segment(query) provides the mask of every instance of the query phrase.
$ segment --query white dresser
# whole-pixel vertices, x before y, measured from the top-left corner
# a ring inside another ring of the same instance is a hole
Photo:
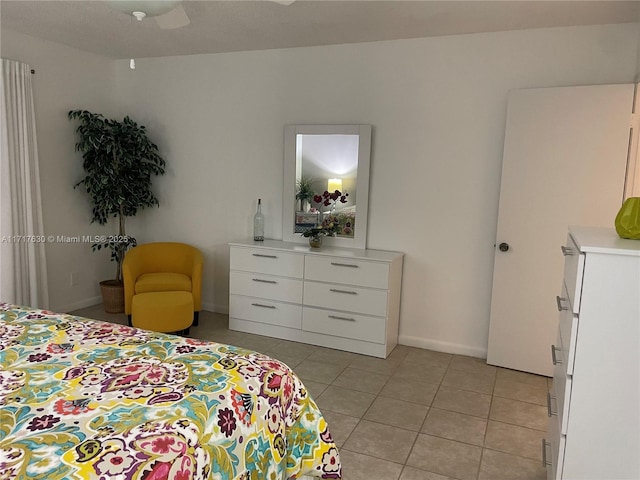
[[[397,344],[403,255],[397,252],[329,247],[313,249],[302,244],[270,240],[259,242],[249,241],[230,243],[230,278],[229,329],[285,339],[385,358]]]
[[[549,429],[542,446],[548,479],[579,480],[640,480],[640,241],[620,239],[613,229],[586,227],[570,227],[566,246],[562,247],[565,258],[563,291],[556,299],[560,313],[558,336],[551,350],[554,367],[553,387],[548,397]]]

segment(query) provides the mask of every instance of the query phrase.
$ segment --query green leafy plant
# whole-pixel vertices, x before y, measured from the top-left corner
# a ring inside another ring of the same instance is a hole
[[[316,183],[316,180],[310,177],[301,176],[296,182],[297,190],[295,199],[300,200],[305,200],[309,202],[314,198],[315,193],[312,186]]]
[[[83,186],[91,200],[92,210],[92,221],[104,225],[111,218],[118,218],[118,235],[108,236],[106,240],[92,245],[93,251],[110,248],[111,252],[111,260],[117,262],[116,281],[122,284],[122,264],[126,251],[137,244],[135,238],[127,236],[125,230],[125,218],[131,216],[135,216],[139,209],[160,205],[158,200],[151,190],[152,176],[163,175],[165,162],[158,152],[158,148],[147,136],[146,128],[138,124],[127,116],[121,121],[107,119],[102,115],[83,110],[73,110],[68,113],[69,120],[79,120],[80,124],[76,129],[79,139],[75,146],[77,151],[82,152],[85,175],[73,188]]]

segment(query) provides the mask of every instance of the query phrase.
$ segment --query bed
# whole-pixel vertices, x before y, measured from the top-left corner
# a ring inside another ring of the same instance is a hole
[[[263,354],[227,345],[141,330],[126,326],[41,310],[0,303],[0,479],[39,478],[51,480],[95,479],[149,480],[172,479],[206,479],[271,480],[309,477],[342,479],[339,455],[323,416],[298,377],[285,364]]]

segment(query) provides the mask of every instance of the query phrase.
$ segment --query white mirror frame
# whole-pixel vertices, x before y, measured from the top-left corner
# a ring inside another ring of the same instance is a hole
[[[367,229],[371,141],[371,125],[292,125],[285,127],[284,142],[284,166],[282,235],[284,241],[308,244],[308,238],[294,232],[296,181],[296,135],[358,135],[358,160],[356,190],[356,227],[353,237],[323,237],[323,244],[335,246],[365,249],[367,241]]]

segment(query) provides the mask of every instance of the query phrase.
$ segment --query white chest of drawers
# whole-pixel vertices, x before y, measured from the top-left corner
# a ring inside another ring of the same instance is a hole
[[[554,367],[553,387],[548,397],[549,429],[543,445],[543,457],[549,480],[639,480],[640,474],[640,241],[620,239],[612,228],[571,227],[565,248],[565,265],[562,292],[557,301],[560,312],[558,337],[551,350]]]
[[[403,255],[397,252],[326,247],[317,250],[303,245],[273,240],[237,242],[230,244],[230,280],[229,325],[230,329],[317,345],[385,358],[397,344]]]

